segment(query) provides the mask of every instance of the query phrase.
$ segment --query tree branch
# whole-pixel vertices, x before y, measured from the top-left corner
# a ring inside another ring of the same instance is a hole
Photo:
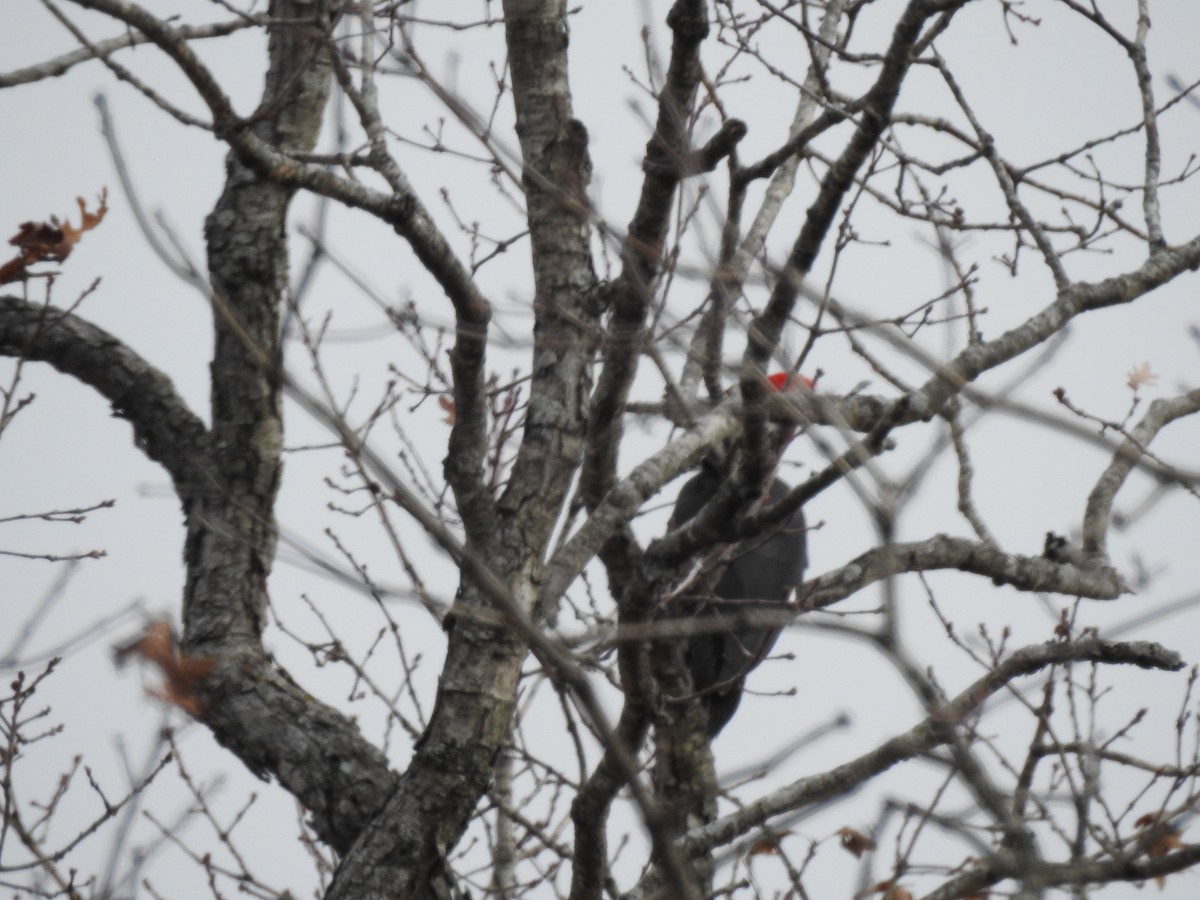
[[[1108,567],[1083,568],[1055,563],[1043,558],[1004,553],[987,543],[942,535],[938,535],[921,542],[886,545],[867,551],[843,566],[809,581],[799,589],[797,603],[802,610],[826,608],[872,584],[902,573],[950,569],[987,576],[999,584],[1007,584],[1023,591],[1041,591],[1100,600],[1113,600],[1129,591],[1119,573]]]
[[[133,425],[135,444],[151,459],[167,470],[186,509],[200,485],[209,479],[205,452],[208,441],[208,429],[179,396],[169,378],[110,333],[71,313],[48,306],[39,306],[14,296],[0,296],[0,355],[48,363],[56,369],[95,389],[111,403],[115,415]]]
[[[1097,482],[1088,498],[1082,528],[1083,550],[1090,556],[1107,563],[1107,536],[1112,506],[1116,495],[1130,473],[1146,453],[1146,449],[1161,428],[1182,417],[1200,412],[1200,388],[1176,397],[1158,399],[1152,402],[1146,414],[1116,451],[1112,460]]]
[[[1065,662],[1091,662],[1108,665],[1131,665],[1150,670],[1178,671],[1184,668],[1184,662],[1178,654],[1152,642],[1115,642],[1094,639],[1047,643],[1021,648],[911,729],[885,742],[869,752],[825,772],[803,778],[748,806],[690,833],[684,843],[690,853],[727,844],[751,829],[766,824],[773,816],[819,802],[848,790],[899,763],[929,752],[949,740],[955,725],[968,719],[988,698],[1004,688],[1015,679]]]

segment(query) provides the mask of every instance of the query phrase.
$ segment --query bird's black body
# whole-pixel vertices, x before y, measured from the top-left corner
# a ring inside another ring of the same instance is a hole
[[[715,620],[693,634],[688,641],[688,663],[695,691],[700,695],[708,714],[707,736],[714,737],[732,717],[738,707],[746,675],[771,651],[782,626],[755,624],[745,618],[766,610],[781,611],[795,588],[802,583],[807,561],[805,523],[802,511],[798,508],[789,519],[758,536],[748,538],[730,549],[723,557],[729,564],[695,609],[695,617],[710,617]],[[682,488],[674,508],[673,521],[677,527],[692,518],[717,493],[724,476],[707,462]],[[766,494],[768,502],[777,502],[789,491],[789,485],[775,478]]]

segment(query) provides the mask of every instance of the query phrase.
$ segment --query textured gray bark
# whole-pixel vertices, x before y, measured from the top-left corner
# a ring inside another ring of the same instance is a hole
[[[205,478],[196,491],[183,498],[187,528],[185,559],[188,574],[183,603],[184,640],[189,652],[214,658],[218,665],[207,687],[205,720],[215,737],[262,777],[274,776],[306,805],[319,836],[344,852],[396,782],[379,750],[364,739],[349,719],[303,692],[267,655],[261,643],[267,582],[278,538],[273,508],[281,471],[282,431],[278,341],[288,282],[288,260],[285,226],[294,188],[263,176],[231,153],[224,190],[205,225],[213,296],[215,343],[211,372],[212,428],[205,457]],[[270,29],[270,64],[259,109],[264,114],[251,132],[265,144],[285,153],[309,151],[317,138],[331,82],[326,37],[329,22],[320,3],[275,0],[269,15],[283,23]]]
[[[584,305],[595,285],[586,223],[580,207],[589,176],[586,129],[572,117],[566,70],[566,23],[564,2],[506,2],[505,11],[519,139],[522,147],[535,285],[533,369],[528,415],[519,452],[506,488],[494,511],[467,483],[472,474],[456,455],[477,450],[481,433],[451,448],[446,467],[459,495],[473,500],[462,508],[470,551],[478,554],[505,583],[515,600],[531,614],[541,560],[582,449],[588,387],[586,372],[593,348],[586,323],[596,318]],[[341,866],[329,898],[422,897],[434,888],[445,852],[457,842],[491,778],[493,765],[507,736],[526,644],[508,626],[483,623],[472,609],[491,605],[469,576],[462,582],[448,629],[449,642],[433,717],[394,796]],[[477,388],[468,409],[479,409]],[[469,338],[460,319],[459,342]]]

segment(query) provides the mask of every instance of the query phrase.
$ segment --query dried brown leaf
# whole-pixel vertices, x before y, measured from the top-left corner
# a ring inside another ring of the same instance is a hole
[[[1150,386],[1155,384],[1158,380],[1159,376],[1151,371],[1149,362],[1144,362],[1130,370],[1127,376],[1127,385],[1130,389],[1135,391],[1140,387],[1144,385]]]
[[[84,199],[77,196],[76,201],[80,211],[80,224],[77,229],[67,221],[60,222],[56,216],[51,216],[47,222],[26,222],[21,224],[18,231],[7,243],[18,248],[17,256],[0,266],[0,285],[25,280],[31,276],[30,267],[41,262],[61,262],[65,260],[84,233],[93,229],[102,221],[107,212],[107,188],[100,192],[96,212],[90,212]]]
[[[1180,836],[1183,829],[1171,822],[1164,821],[1159,813],[1150,813],[1139,817],[1135,822],[1135,826],[1144,830],[1140,837],[1141,846],[1149,858],[1159,858],[1185,846]],[[1154,879],[1160,890],[1165,886],[1165,876],[1159,875]]]
[[[133,654],[158,668],[164,680],[160,689],[148,692],[153,696],[179,707],[195,718],[203,711],[203,702],[198,690],[199,683],[211,673],[214,663],[212,658],[188,655],[180,649],[168,621],[156,620],[148,624],[137,639],[114,648],[114,658],[119,666]]]
[[[880,900],[913,900],[913,895],[908,890],[897,884],[893,881],[889,880],[876,883],[864,893],[864,895],[875,894],[881,894]]]
[[[854,829],[847,827],[843,827],[837,832],[842,848],[860,859],[865,852],[876,849],[876,843],[872,838]]]
[[[748,856],[772,855],[778,853],[778,841],[782,838],[792,833],[789,829],[784,829],[774,833],[773,837],[763,837],[752,845],[747,853]]]

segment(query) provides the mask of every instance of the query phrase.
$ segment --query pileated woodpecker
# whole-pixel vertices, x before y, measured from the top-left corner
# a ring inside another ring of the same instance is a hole
[[[766,625],[747,620],[764,611],[782,612],[794,589],[802,583],[807,561],[805,519],[800,508],[788,519],[727,549],[722,559],[728,561],[724,571],[704,595],[693,616],[705,620],[688,641],[687,658],[694,689],[700,697],[708,714],[706,733],[710,739],[723,729],[738,708],[746,676],[770,651],[781,631],[781,625]],[[714,462],[705,459],[698,474],[683,484],[673,511],[672,522],[676,528],[694,517],[716,494],[726,476]],[[780,500],[791,488],[782,480],[774,479],[765,493],[765,506]],[[783,387],[783,377],[773,376],[770,380],[777,389]]]

